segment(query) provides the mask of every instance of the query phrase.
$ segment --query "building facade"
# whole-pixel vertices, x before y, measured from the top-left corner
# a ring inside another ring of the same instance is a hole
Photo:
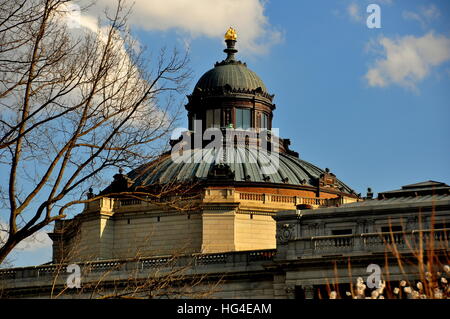
[[[227,55],[223,61],[217,63],[199,79],[188,99],[186,109],[188,113],[189,131],[183,133],[180,139],[171,141],[172,150],[154,161],[125,174],[116,174],[111,185],[97,196],[93,194],[88,195],[96,200],[87,203],[83,212],[73,219],[56,222],[55,231],[50,235],[54,243],[54,262],[128,258],[170,254],[175,251],[179,253],[216,253],[276,248],[275,223],[273,218],[278,212],[302,206],[312,208],[334,206],[359,200],[354,191],[338,179],[327,169],[323,170],[299,158],[298,153],[289,149],[289,140],[278,137],[271,131],[274,107],[273,98],[261,79],[242,62],[236,59],[235,38],[229,31],[225,40],[227,47],[224,51]],[[134,195],[128,197],[124,193]]]
[[[450,207],[450,186],[432,181],[406,186],[396,191],[380,193],[376,200],[370,190],[364,199],[327,169],[322,169],[300,158],[298,153],[289,149],[290,140],[276,137],[272,123],[275,108],[274,99],[260,78],[235,56],[236,33],[230,28],[225,37],[227,56],[199,79],[187,103],[189,130],[178,139],[171,141],[172,150],[154,161],[125,174],[120,170],[109,187],[97,194],[90,191],[84,210],[72,219],[57,221],[50,236],[53,241],[53,260],[47,265],[15,269],[0,270],[0,288],[4,296],[25,297],[48,297],[56,291],[65,291],[66,280],[65,266],[75,263],[84,269],[82,280],[86,289],[67,290],[63,297],[93,297],[92,284],[102,277],[102,282],[94,286],[106,293],[129,286],[129,282],[168,277],[174,269],[182,269],[184,274],[171,281],[181,283],[201,277],[203,282],[189,285],[191,293],[209,289],[210,296],[229,298],[326,298],[331,287],[344,295],[345,285],[366,274],[368,264],[377,264],[384,269],[383,278],[390,282],[402,279],[416,280],[421,276],[413,261],[417,251],[432,252],[441,262],[448,253],[448,226]],[[412,263],[399,267],[399,255]],[[189,295],[175,289],[173,295]],[[155,285],[154,291],[162,290]]]

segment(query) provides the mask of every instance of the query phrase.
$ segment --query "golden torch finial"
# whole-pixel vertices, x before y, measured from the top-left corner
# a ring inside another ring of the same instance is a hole
[[[227,31],[224,37],[226,41],[227,40],[236,40],[237,38],[237,34],[235,30],[231,26]]]

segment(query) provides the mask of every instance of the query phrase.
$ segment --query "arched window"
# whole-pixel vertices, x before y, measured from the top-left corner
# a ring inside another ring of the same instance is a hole
[[[237,108],[236,111],[236,128],[247,129],[249,129],[251,126],[251,110],[249,109]]]

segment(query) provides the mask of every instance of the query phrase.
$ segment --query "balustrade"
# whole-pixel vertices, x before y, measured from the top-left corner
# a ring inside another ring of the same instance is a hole
[[[378,251],[385,251],[391,249],[395,246],[400,251],[420,249],[420,242],[421,240],[423,249],[439,248],[440,249],[449,249],[449,239],[450,229],[441,229],[439,230],[431,230],[400,232],[368,233],[349,235],[321,236],[300,238],[295,241],[304,243],[299,245],[305,254],[317,254],[325,252],[329,253],[356,252],[362,252],[367,251],[371,252]]]
[[[221,264],[230,264],[242,262],[246,263],[272,260],[275,254],[275,250],[259,250],[255,251],[233,252],[208,254],[186,255],[178,257],[169,256],[165,256],[142,258],[138,260],[108,260],[83,263],[78,264],[81,268],[90,272],[111,271],[122,271],[128,269],[138,269],[142,270],[152,268],[161,268],[161,269],[181,266],[188,267],[192,265]],[[3,280],[10,280],[30,278],[47,277],[51,278],[57,274],[66,274],[66,264],[51,265],[5,269],[0,269],[0,282]]]

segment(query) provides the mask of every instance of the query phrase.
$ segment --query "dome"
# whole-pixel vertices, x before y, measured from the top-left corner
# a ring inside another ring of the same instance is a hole
[[[260,144],[252,140],[247,147],[240,146],[236,147],[229,145],[225,149],[225,155],[221,150],[197,148],[184,153],[182,160],[173,160],[170,155],[166,155],[153,162],[144,165],[130,172],[126,176],[133,188],[146,187],[175,183],[204,182],[208,184],[237,185],[288,188],[301,188],[313,190],[328,188],[332,192],[340,192],[350,194],[355,194],[353,190],[336,178],[328,169],[323,170],[294,156],[295,152],[288,149],[288,140],[283,140],[281,152],[269,154],[254,146]],[[272,102],[273,95],[269,94],[262,80],[242,62],[235,59],[235,48],[236,36],[231,27],[225,38],[227,47],[224,51],[227,55],[226,59],[215,64],[213,68],[202,75],[195,86],[193,94],[188,96],[189,102],[186,106],[188,113],[191,132],[194,132],[193,119],[207,121],[210,114],[209,122],[223,127],[242,127],[231,113],[244,108],[252,109],[247,118],[249,127],[251,127],[250,115],[262,122],[265,117],[266,123],[262,126],[253,126],[260,128],[271,128],[271,124],[272,110],[276,107]],[[218,109],[218,119],[213,117]],[[221,102],[224,97],[229,105]],[[244,118],[243,112],[240,117],[242,123]],[[181,140],[173,140],[175,144]],[[278,155],[273,159],[274,154]]]
[[[317,187],[317,181],[326,171],[298,158],[285,153],[279,153],[279,163],[277,171],[271,174],[264,174],[263,163],[269,163],[271,160],[268,155],[251,148],[235,148],[227,153],[232,155],[228,157],[234,159],[226,161],[232,173],[232,181],[237,182],[268,183]],[[197,149],[187,156],[190,160],[179,163],[174,162],[170,156],[160,160],[157,164],[150,163],[128,173],[128,177],[134,182],[134,187],[139,186],[150,186],[154,184],[162,184],[173,182],[208,181],[211,177],[210,173],[214,166],[221,162],[222,156],[214,156],[211,149],[207,150]],[[337,188],[342,192],[352,194],[353,190],[339,180],[336,180]],[[202,159],[202,155],[204,160],[193,160],[196,159]],[[228,178],[227,182],[231,182]],[[207,158],[212,160],[205,160]]]
[[[236,37],[235,30],[231,33],[226,35],[225,40],[227,47],[224,51],[227,55],[226,59],[215,64],[214,68],[208,71],[200,77],[194,89],[194,93],[205,91],[214,91],[224,88],[231,91],[235,91],[245,93],[257,90],[258,93],[269,95],[266,87],[263,82],[256,73],[247,68],[247,64],[235,59],[235,54],[239,51],[235,49]]]
[[[237,62],[232,63],[218,64],[212,69],[208,71],[200,78],[195,87],[194,92],[196,89],[207,90],[214,90],[223,87],[228,84],[232,90],[255,90],[260,87],[263,92],[268,93],[267,89],[263,82],[256,73],[247,68],[245,64]]]

